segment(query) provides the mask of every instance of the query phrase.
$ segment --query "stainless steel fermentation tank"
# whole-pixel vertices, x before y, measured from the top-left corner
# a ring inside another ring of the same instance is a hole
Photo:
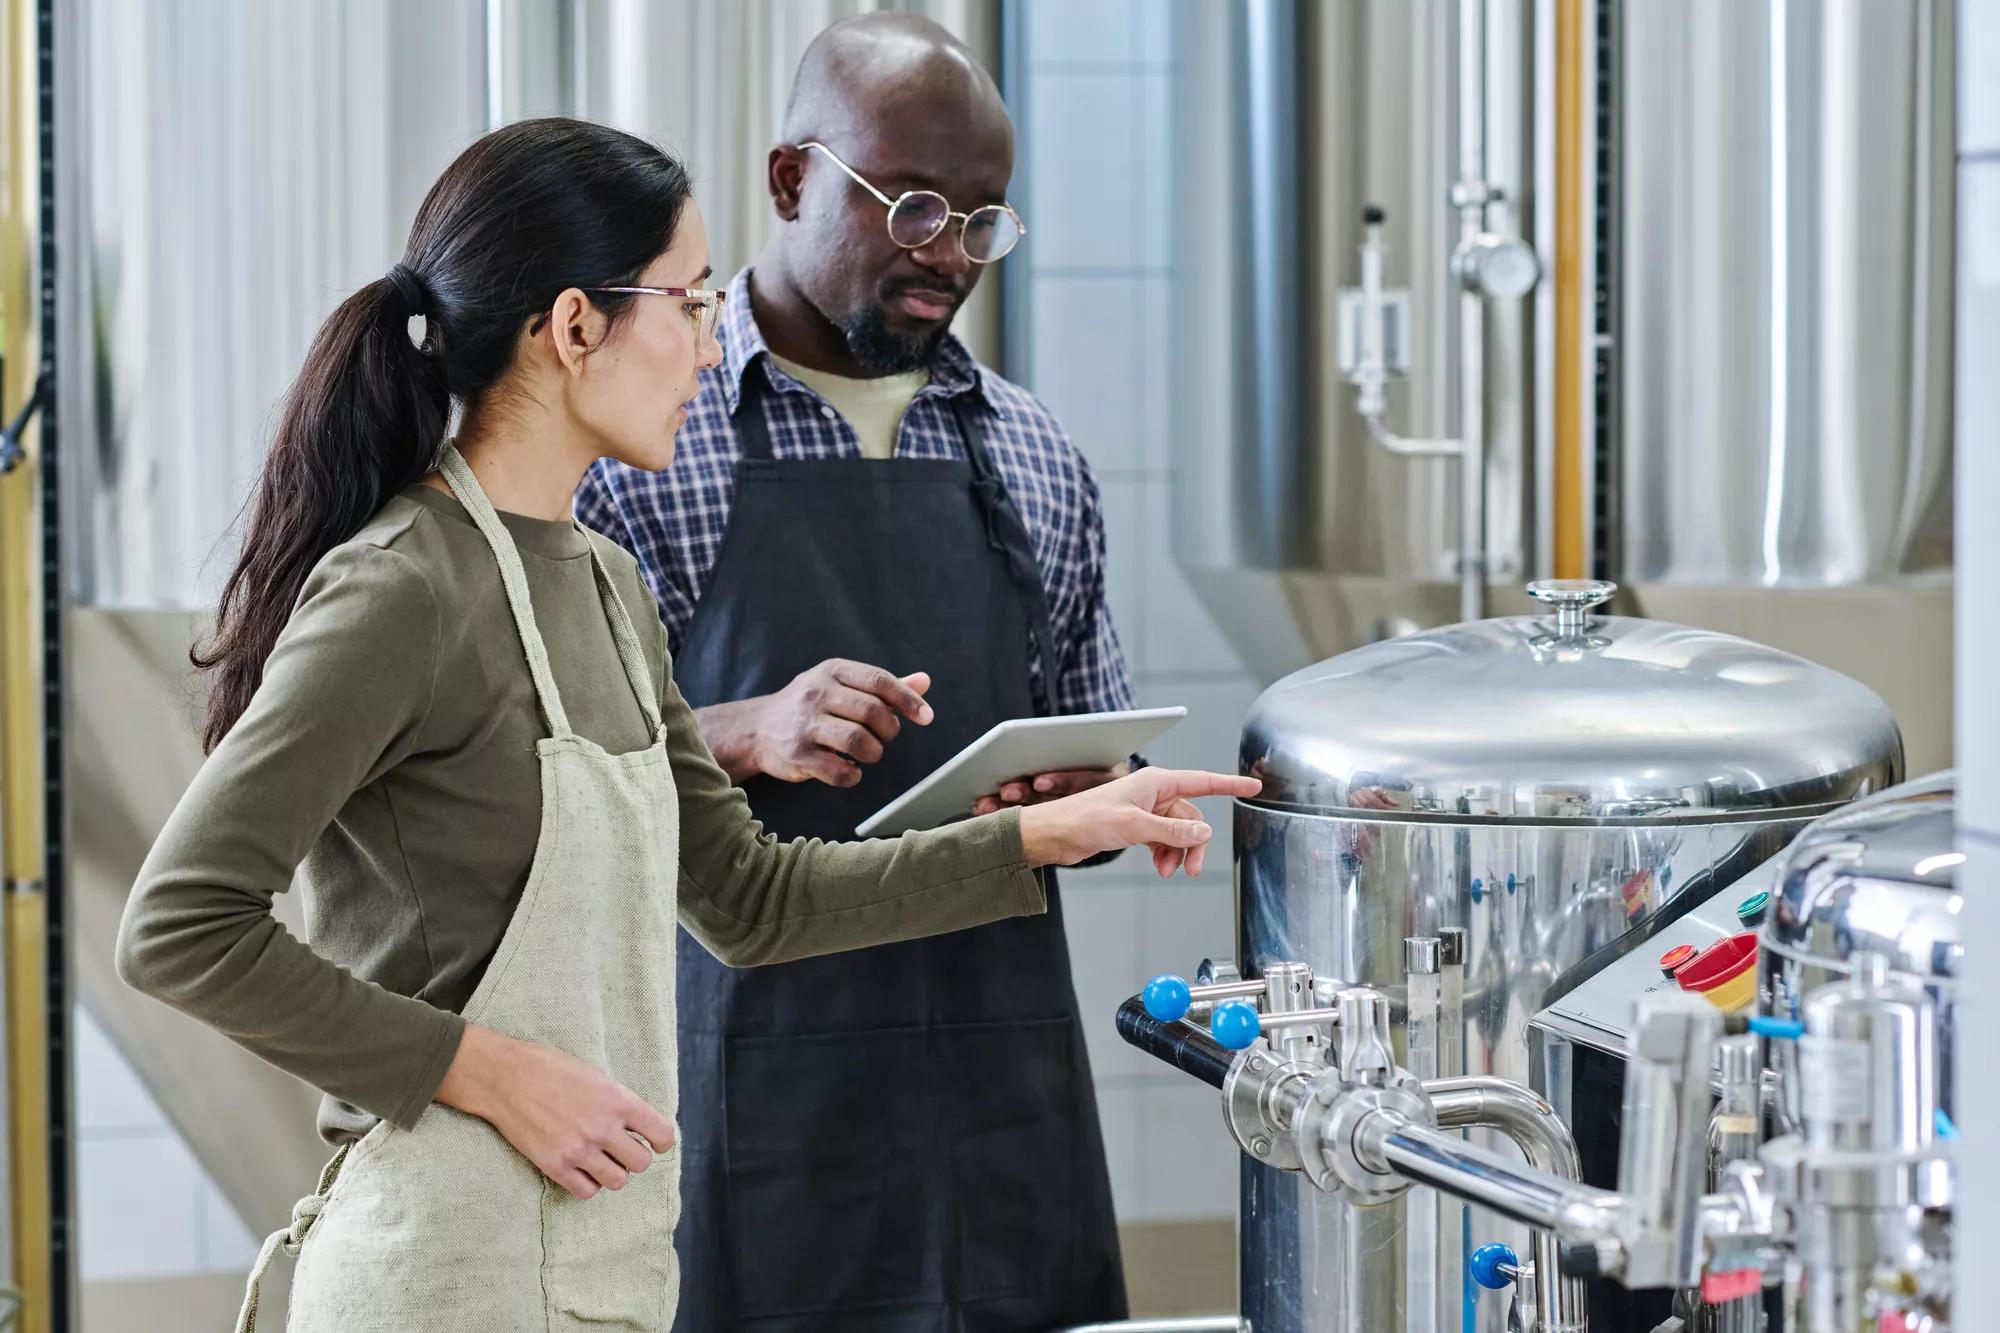
[[[1901,738],[1884,702],[1864,685],[1788,654],[1707,630],[1593,613],[1609,584],[1536,585],[1544,614],[1450,626],[1358,649],[1280,680],[1257,703],[1244,727],[1242,767],[1265,781],[1263,794],[1236,807],[1238,968],[1253,979],[1281,961],[1388,995],[1398,1061],[1422,1078],[1491,1074],[1531,1082],[1527,1026],[1554,987],[1656,922],[1771,857],[1811,819],[1901,778]],[[1497,1303],[1466,1324],[1461,1256],[1481,1242],[1503,1241],[1528,1254],[1526,1229],[1419,1189],[1406,1199],[1360,1208],[1246,1155],[1240,1192],[1241,1312],[1254,1328],[1372,1332],[1501,1327]],[[1411,1305],[1412,1290],[1435,1292],[1436,1307]],[[1501,1134],[1473,1134],[1503,1149]]]
[[[1831,665],[1873,686],[1896,710],[1920,771],[1950,763],[1951,374],[1953,6],[1940,0],[1676,0],[1676,4],[1539,0],[1179,0],[1173,49],[1174,277],[1184,291],[1222,281],[1231,318],[1176,320],[1171,380],[1177,556],[1247,666],[1267,682],[1308,663],[1408,629],[1463,620],[1459,580],[1473,533],[1489,611],[1520,612],[1519,583],[1549,575],[1617,579],[1623,611],[1743,634]],[[1382,207],[1383,285],[1406,292],[1407,379],[1389,385],[1384,427],[1403,436],[1476,445],[1480,521],[1466,522],[1463,456],[1402,457],[1381,446],[1341,373],[1342,290],[1362,282],[1363,207]],[[1469,300],[1454,264],[1466,253],[1467,217],[1490,234],[1531,244],[1540,275],[1529,294]]]

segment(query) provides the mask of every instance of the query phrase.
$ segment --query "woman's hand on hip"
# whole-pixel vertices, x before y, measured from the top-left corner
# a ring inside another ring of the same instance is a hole
[[[1071,865],[1100,853],[1142,844],[1150,846],[1157,871],[1165,878],[1184,868],[1190,877],[1201,873],[1212,831],[1192,802],[1194,798],[1211,796],[1252,797],[1262,788],[1257,779],[1214,773],[1149,767],[1076,795],[1024,808],[1020,815],[1023,845],[1030,866]]]
[[[675,1130],[669,1119],[602,1071],[564,1052],[467,1024],[458,1053],[439,1088],[435,1100],[488,1121],[545,1175],[580,1200],[590,1198],[601,1189],[618,1189],[674,1144]]]

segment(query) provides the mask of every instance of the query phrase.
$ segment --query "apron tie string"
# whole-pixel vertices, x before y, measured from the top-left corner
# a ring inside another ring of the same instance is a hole
[[[315,1192],[294,1204],[289,1225],[266,1238],[247,1281],[245,1298],[235,1326],[235,1333],[255,1333],[259,1308],[261,1283],[278,1251],[295,1260],[299,1256],[308,1234],[325,1209],[329,1193],[349,1150],[350,1145],[341,1148],[323,1169]]]

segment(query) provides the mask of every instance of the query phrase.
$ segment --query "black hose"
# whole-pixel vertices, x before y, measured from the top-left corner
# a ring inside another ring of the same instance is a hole
[[[1221,1088],[1234,1060],[1234,1055],[1218,1043],[1206,1032],[1183,1022],[1163,1022],[1147,1013],[1140,998],[1135,996],[1122,1003],[1116,1015],[1116,1025],[1120,1036],[1130,1044],[1217,1088]]]

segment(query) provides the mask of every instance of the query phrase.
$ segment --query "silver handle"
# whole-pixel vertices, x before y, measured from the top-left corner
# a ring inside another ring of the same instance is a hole
[[[1556,610],[1558,633],[1565,636],[1579,636],[1586,627],[1590,611],[1615,595],[1618,585],[1610,581],[1586,579],[1554,579],[1530,582],[1526,588],[1528,595]]]

